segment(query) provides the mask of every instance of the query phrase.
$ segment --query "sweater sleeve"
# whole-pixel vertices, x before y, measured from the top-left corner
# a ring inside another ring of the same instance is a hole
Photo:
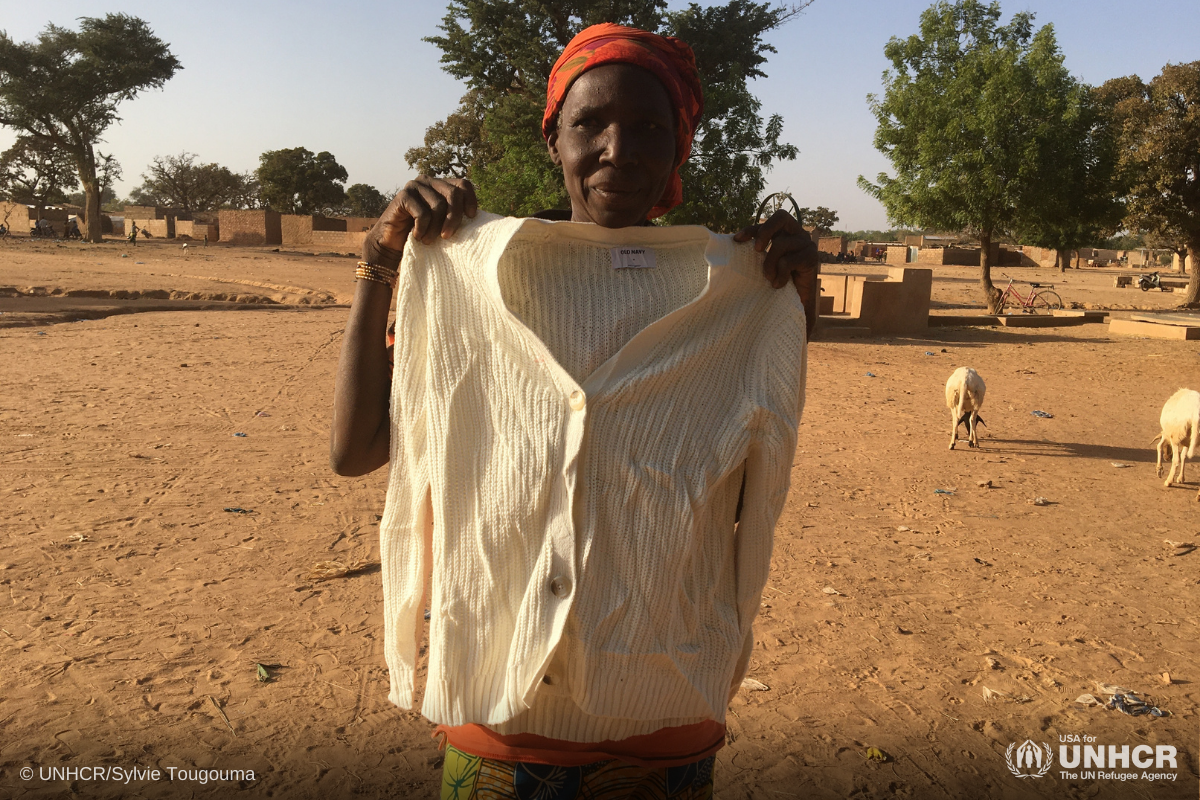
[[[750,427],[751,437],[746,459],[744,500],[736,534],[737,608],[739,621],[746,643],[734,680],[739,681],[744,674],[752,642],[752,623],[757,614],[769,575],[774,530],[787,497],[798,438],[798,428],[805,397],[807,350],[804,315],[796,297],[795,309],[782,315],[785,323],[776,329],[778,336],[770,340],[770,346],[758,348],[752,361],[754,368],[764,379],[765,391]]]
[[[432,510],[429,501],[430,483],[427,459],[426,383],[427,379],[427,328],[423,292],[411,245],[401,267],[398,289],[395,357],[390,410],[390,457],[388,487],[380,533],[380,549],[384,590],[385,655],[390,675],[389,701],[405,709],[412,708],[419,642],[422,633],[425,584],[430,562],[428,531],[432,523]]]

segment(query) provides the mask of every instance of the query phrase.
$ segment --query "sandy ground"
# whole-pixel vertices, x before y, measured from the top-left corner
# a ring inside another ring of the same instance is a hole
[[[0,584],[9,596],[0,624],[0,797],[225,797],[434,797],[441,772],[430,724],[387,703],[378,571],[318,583],[307,577],[315,562],[375,560],[384,475],[342,479],[328,470],[327,441],[333,379],[354,260],[221,247],[186,255],[176,246],[62,246],[19,243],[0,251],[0,385]],[[791,494],[780,524],[749,675],[769,688],[736,697],[716,772],[717,798],[1196,798],[1200,743],[1200,553],[1167,542],[1199,542],[1195,483],[1167,490],[1155,476],[1152,439],[1162,403],[1179,385],[1200,385],[1195,343],[1108,337],[1104,325],[1053,329],[936,328],[925,338],[815,341]],[[1008,746],[1028,739],[1057,748],[1074,735],[1104,745],[1177,747],[1177,769],[1126,770],[1138,780],[1064,778],[1058,763],[1042,778],[1014,778],[1005,762]],[[975,366],[989,383],[981,448],[949,450],[943,381],[959,365]],[[1111,273],[1052,276],[1068,302],[1167,308],[1179,298],[1112,288]],[[1139,691],[1171,715],[1158,719],[1074,704],[1099,681]],[[938,269],[934,296],[940,311],[976,307],[973,270]],[[169,768],[253,769],[255,781],[166,780]],[[159,768],[160,780],[54,773],[51,767]],[[1176,781],[1144,781],[1143,772],[1173,772]],[[885,763],[866,759],[869,746],[886,753]],[[258,681],[257,664],[269,665],[270,682]]]

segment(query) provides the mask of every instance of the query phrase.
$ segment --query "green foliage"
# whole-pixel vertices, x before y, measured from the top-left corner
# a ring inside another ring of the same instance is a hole
[[[1054,109],[1047,121],[1058,124],[1055,133],[1038,141],[1042,150],[1036,154],[1042,179],[1036,190],[1027,194],[1012,230],[1021,242],[1057,250],[1064,259],[1067,251],[1089,245],[1114,234],[1120,227],[1124,211],[1116,174],[1118,154],[1116,132],[1110,115],[1094,90],[1072,81],[1061,95],[1062,105]]]
[[[654,31],[659,29],[666,6],[665,0],[559,0],[549,3],[538,0],[451,0],[440,28],[444,35],[425,39],[442,50],[441,62],[446,72],[466,82],[469,87],[490,94],[523,93],[533,97],[544,95],[552,64],[576,33],[593,24],[612,22]]]
[[[804,207],[800,208],[800,221],[803,225],[813,227],[815,231],[830,232],[839,219],[837,212],[825,207],[818,206],[814,210]]]
[[[936,3],[920,15],[920,32],[905,39],[892,38],[884,48],[892,67],[884,74],[885,96],[868,98],[878,122],[874,145],[891,160],[897,176],[879,175],[874,185],[860,176],[858,185],[883,203],[891,220],[905,226],[977,231],[984,250],[980,283],[993,311],[1000,293],[992,286],[987,255],[992,236],[1010,231],[1020,223],[1022,206],[1035,203],[1045,180],[1057,178],[1046,158],[1063,150],[1055,144],[1080,88],[1063,67],[1052,25],[1034,32],[1032,13],[1015,13],[1007,25],[1001,25],[999,3],[983,4],[975,0]]]
[[[1119,127],[1120,151],[1119,173],[1127,192],[1126,227],[1131,230],[1143,231],[1156,243],[1169,244],[1176,249],[1186,246],[1195,263],[1200,261],[1200,60],[1184,64],[1169,64],[1147,84],[1135,76],[1111,80],[1101,87],[1100,94]],[[1200,301],[1200,269],[1193,269],[1185,302],[1191,305]]]
[[[1101,245],[1101,249],[1124,250],[1135,250],[1147,247],[1146,238],[1145,234],[1139,233],[1124,233],[1109,238],[1103,241]]]
[[[860,230],[854,231],[832,230],[829,235],[836,236],[846,236],[850,241],[882,242],[903,242],[906,236],[920,234],[919,230],[893,229],[887,231],[873,230]]]
[[[484,127],[488,132],[488,144],[495,154],[492,159],[479,161],[471,172],[471,177],[476,186],[481,207],[497,213],[518,216],[529,215],[544,209],[566,208],[570,205],[561,170],[550,161],[541,133],[541,122],[545,101],[523,94],[510,94],[502,97],[484,116]]]
[[[760,115],[761,103],[749,90],[748,80],[767,77],[762,68],[775,48],[763,41],[763,36],[797,15],[804,6],[776,7],[747,0],[730,0],[724,5],[703,8],[691,2],[686,9],[666,14],[666,32],[690,44],[695,52],[705,98],[705,111],[694,140],[692,155],[680,170],[684,188],[683,203],[663,217],[668,224],[700,224],[717,231],[733,231],[751,223],[766,184],[765,173],[776,160],[794,160],[799,153],[795,146],[780,142],[783,121],[780,115],[772,115],[764,124]]]
[[[0,123],[70,156],[86,196],[86,239],[100,241],[99,199],[102,189],[97,171],[99,165],[95,147],[106,129],[118,119],[116,106],[150,88],[160,88],[182,67],[164,42],[156,37],[142,19],[122,14],[108,14],[101,18],[80,18],[77,32],[49,24],[35,42],[17,43],[0,32]]]
[[[375,187],[360,183],[351,185],[345,190],[347,215],[357,217],[376,217],[381,216],[391,201],[391,197],[381,192]]]
[[[346,197],[343,185],[348,177],[347,171],[337,162],[332,154],[326,151],[315,154],[303,147],[264,152],[260,157],[260,165],[255,174],[260,184],[261,197],[267,207],[288,214],[309,214],[338,211],[344,205]]]
[[[102,190],[100,199],[101,207],[101,211],[105,213],[120,213],[128,203],[117,195],[114,189],[110,186]],[[82,207],[86,201],[86,196],[81,190],[67,195],[67,203]]]
[[[456,112],[427,130],[424,145],[406,152],[408,164],[423,173],[472,178],[483,207],[504,214],[523,215],[569,205],[560,170],[550,162],[540,130],[546,85],[552,65],[571,38],[584,27],[601,22],[614,22],[681,37],[695,49],[705,93],[706,111],[693,146],[693,154],[681,170],[685,202],[663,219],[668,223],[697,223],[725,231],[749,223],[765,183],[765,172],[776,160],[796,158],[796,148],[780,142],[782,119],[775,115],[764,123],[759,114],[762,105],[749,91],[748,80],[766,75],[760,69],[773,49],[761,38],[799,13],[808,4],[776,8],[747,0],[729,0],[726,5],[706,8],[693,4],[678,12],[667,12],[664,0],[581,0],[549,4],[525,0],[452,0],[441,27],[443,35],[428,38],[441,49],[444,69],[467,83],[469,89]]]
[[[226,167],[213,163],[197,163],[197,156],[186,152],[173,156],[156,156],[143,174],[143,183],[133,191],[132,198],[136,204],[182,208],[188,211],[211,211],[224,207],[237,207],[245,192],[246,183],[253,180],[250,176],[237,174]]]
[[[423,146],[411,148],[405,154],[406,162],[420,174],[464,178],[469,177],[472,166],[476,163],[489,163],[498,157],[499,149],[489,145],[484,136],[484,116],[489,108],[487,98],[490,93],[483,89],[471,89],[460,101],[460,108],[448,116],[446,120],[434,124],[426,130]]]
[[[36,206],[39,210],[48,205],[65,202],[67,198],[65,193],[76,188],[78,184],[71,159],[60,149],[29,136],[19,136],[14,145],[0,155],[0,197],[15,202]]]

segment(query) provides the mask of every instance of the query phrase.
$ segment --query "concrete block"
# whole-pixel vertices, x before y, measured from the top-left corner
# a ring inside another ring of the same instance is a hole
[[[1167,339],[1194,340],[1200,340],[1200,326],[1187,326],[1175,324],[1162,324],[1155,322],[1146,322],[1134,320],[1118,320],[1109,322],[1109,333]]]
[[[866,280],[857,285],[858,292],[854,304],[847,309],[850,314],[856,317],[876,335],[884,334],[921,332],[928,328],[929,311],[932,283],[932,269],[895,267],[888,269],[888,276],[884,281]]]
[[[999,315],[998,320],[999,324],[1008,327],[1032,328],[1061,327],[1081,324],[1090,321],[1082,317],[1059,317],[1047,315],[1031,315]]]
[[[1081,318],[1088,322],[1103,322],[1107,317],[1109,312],[1100,310],[1085,310],[1060,309],[1056,310],[1052,310],[1051,314],[1056,317],[1069,318]]]
[[[1200,326],[1200,315],[1184,313],[1149,314],[1137,313],[1129,316],[1130,320],[1166,325],[1173,325],[1187,327]]]
[[[949,315],[938,314],[929,316],[928,323],[930,327],[967,326],[995,326],[1000,324],[998,316],[985,314],[977,315]]]

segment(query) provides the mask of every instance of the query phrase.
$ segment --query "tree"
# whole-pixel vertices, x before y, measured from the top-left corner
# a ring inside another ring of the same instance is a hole
[[[423,146],[411,148],[404,154],[408,165],[422,174],[467,178],[474,163],[478,162],[485,163],[495,160],[497,154],[490,150],[483,133],[483,119],[488,109],[485,91],[478,89],[472,89],[460,99],[460,108],[451,114],[443,121],[435,123],[426,130]]]
[[[39,219],[43,209],[48,205],[67,201],[66,193],[76,188],[78,184],[72,161],[62,150],[30,136],[20,136],[13,146],[0,155],[0,195],[14,202],[35,206]]]
[[[380,217],[391,201],[391,196],[384,194],[374,187],[366,184],[359,183],[349,186],[345,191],[347,203],[346,208],[348,216],[361,217]]]
[[[554,62],[573,36],[587,26],[601,22],[614,22],[681,37],[695,49],[707,105],[688,161],[683,167],[684,203],[664,218],[669,223],[701,223],[718,230],[728,230],[749,222],[765,184],[764,173],[776,159],[796,157],[796,148],[780,142],[782,119],[776,114],[764,123],[759,114],[762,105],[749,91],[748,80],[766,75],[760,70],[773,48],[761,40],[765,34],[800,13],[812,0],[793,6],[775,8],[748,0],[729,0],[726,5],[706,8],[693,4],[677,12],[667,12],[665,0],[580,0],[550,4],[529,0],[453,0],[440,27],[444,34],[426,39],[441,48],[444,69],[467,83],[468,90],[454,114],[427,129],[424,146],[409,150],[405,157],[411,167],[432,174],[472,178],[482,207],[502,213],[520,215],[568,204],[561,173],[550,161],[540,131],[547,79]]]
[[[16,43],[0,32],[0,123],[66,153],[72,160],[85,194],[85,239],[101,242],[100,205],[101,184],[96,146],[109,126],[120,119],[116,112],[119,102],[131,99],[147,88],[160,88],[182,67],[163,41],[157,38],[143,20],[123,14],[108,14],[102,18],[80,18],[78,32],[49,24],[34,43]]]
[[[1176,250],[1186,248],[1192,267],[1185,302],[1189,306],[1200,304],[1200,60],[1184,64],[1169,64],[1147,84],[1135,76],[1111,80],[1100,88],[1119,125],[1120,135],[1120,173],[1127,190],[1126,228],[1147,232],[1156,241],[1175,242]]]
[[[1044,176],[1037,192],[1031,193],[1019,209],[1014,231],[1020,241],[1056,250],[1056,262],[1061,272],[1067,267],[1071,251],[1110,237],[1120,228],[1124,210],[1116,171],[1118,155],[1115,126],[1097,91],[1082,84],[1071,83],[1064,95],[1061,113],[1048,121],[1058,123],[1058,129],[1053,135],[1042,138],[1038,172]]]
[[[181,208],[189,212],[202,211],[212,211],[229,204],[242,188],[243,177],[216,163],[197,163],[197,155],[183,152],[176,156],[156,156],[143,174],[143,183],[133,193],[138,202],[149,200],[155,201],[147,204]]]
[[[123,170],[119,161],[112,155],[97,152],[97,177],[98,203],[102,206],[108,198],[115,201],[115,193],[112,185],[123,177]],[[84,202],[80,204],[84,209],[86,227],[86,212],[87,204],[85,195]]]
[[[1033,33],[1033,14],[1016,13],[1007,25],[1000,25],[1000,4],[984,5],[976,0],[936,3],[920,15],[920,34],[889,41],[884,50],[893,67],[884,74],[884,98],[868,97],[878,123],[874,145],[891,160],[897,176],[879,175],[874,185],[860,176],[858,185],[883,203],[892,222],[905,226],[949,230],[972,230],[979,235],[981,250],[980,282],[990,313],[996,313],[1000,294],[990,279],[992,240],[1016,227],[1023,203],[1033,202],[1044,182],[1055,177],[1046,173],[1043,154],[1054,152],[1053,137],[1058,136],[1076,84],[1066,71],[1050,24]]]
[[[837,212],[819,206],[814,209],[800,208],[801,223],[806,226],[811,226],[815,231],[827,233],[832,231],[839,218]]]
[[[237,173],[238,182],[237,186],[223,207],[233,209],[256,209],[264,207],[261,190],[261,185],[254,172]]]
[[[776,113],[764,123],[760,115],[761,103],[749,90],[749,80],[767,77],[761,68],[775,48],[763,41],[763,36],[801,13],[813,0],[796,5],[775,7],[750,0],[730,0],[724,5],[703,8],[691,2],[686,9],[666,14],[665,31],[689,43],[695,52],[705,97],[705,110],[693,144],[692,155],[680,170],[685,192],[683,203],[663,217],[668,224],[701,224],[717,231],[732,231],[751,223],[766,184],[765,175],[775,161],[796,159],[798,148],[780,141],[784,119]]]
[[[283,213],[294,214],[311,214],[337,210],[344,204],[346,196],[342,185],[348,179],[348,173],[328,151],[315,154],[303,147],[264,152],[260,157],[260,165],[255,174],[261,186],[261,198],[267,206]]]

